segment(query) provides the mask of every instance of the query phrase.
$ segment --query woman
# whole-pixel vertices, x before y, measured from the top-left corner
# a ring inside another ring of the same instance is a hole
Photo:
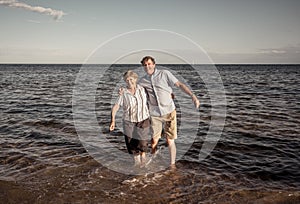
[[[146,93],[143,87],[137,85],[138,76],[134,71],[128,70],[123,76],[124,81],[125,81],[127,86],[123,94],[118,97],[112,109],[111,114],[111,118],[110,131],[114,130],[115,126],[115,115],[121,105],[123,108],[123,131],[124,133],[126,146],[129,153],[134,155],[135,166],[143,167],[145,164],[146,154],[148,143],[148,137],[150,129],[149,111],[147,105],[147,98]]]

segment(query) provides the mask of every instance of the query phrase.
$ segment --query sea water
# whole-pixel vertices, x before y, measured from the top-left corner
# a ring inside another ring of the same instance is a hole
[[[189,148],[176,163],[176,169],[162,169],[156,172],[148,172],[146,168],[140,175],[125,174],[109,169],[95,158],[91,156],[78,135],[74,125],[72,100],[76,78],[82,66],[78,65],[30,65],[26,64],[4,65],[0,66],[0,87],[1,91],[0,104],[0,197],[1,203],[14,202],[30,203],[34,202],[47,203],[63,202],[80,203],[196,203],[295,203],[300,201],[300,65],[215,65],[221,77],[226,96],[226,118],[223,131],[212,152],[203,160],[198,160],[200,150],[209,130],[212,107],[207,87],[201,78],[192,67],[185,65],[162,65],[168,69],[181,76],[201,101],[198,125],[186,128],[183,135],[178,135],[177,146],[179,150],[185,141],[191,144]],[[110,110],[122,80],[122,73],[129,69],[142,70],[139,65],[115,65],[106,70],[99,83],[95,98],[95,111],[99,127],[103,130],[99,136],[107,137],[111,145],[126,153],[119,114],[116,131],[110,133],[106,131],[110,122]],[[175,102],[178,112],[178,125],[183,128],[188,121],[180,120],[181,111],[180,104],[175,95]],[[161,159],[168,161],[168,150],[163,139],[158,143],[162,148]],[[106,65],[93,65],[97,70],[106,69]],[[185,102],[193,107],[191,100],[187,98]],[[193,65],[201,67],[210,68],[205,65]],[[138,72],[141,77],[144,72]]]

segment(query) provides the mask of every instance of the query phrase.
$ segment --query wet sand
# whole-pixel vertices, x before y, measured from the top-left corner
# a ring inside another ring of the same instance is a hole
[[[179,162],[176,169],[168,170],[152,174],[146,174],[141,176],[125,175],[117,173],[103,167],[91,158],[87,157],[76,161],[72,167],[47,167],[21,180],[15,181],[0,181],[0,195],[1,203],[187,203],[240,203],[273,204],[295,204],[300,203],[300,191],[290,190],[285,191],[273,189],[243,189],[236,183],[237,190],[233,189],[229,190],[226,184],[228,184],[230,179],[225,177],[217,179],[212,177],[200,175],[193,175],[187,172],[188,170]],[[227,188],[226,192],[222,189]]]

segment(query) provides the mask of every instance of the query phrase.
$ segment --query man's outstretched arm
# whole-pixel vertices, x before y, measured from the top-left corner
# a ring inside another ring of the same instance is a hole
[[[196,108],[198,109],[200,105],[200,101],[198,99],[195,94],[192,93],[192,92],[186,85],[179,81],[178,81],[174,84],[179,88],[185,93],[190,96],[191,96],[193,102]]]

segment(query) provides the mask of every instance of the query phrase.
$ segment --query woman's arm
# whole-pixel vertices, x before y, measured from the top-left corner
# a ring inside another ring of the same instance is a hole
[[[111,114],[111,118],[110,131],[114,130],[115,126],[115,116],[118,110],[119,110],[119,106],[120,105],[116,104],[112,107]]]

